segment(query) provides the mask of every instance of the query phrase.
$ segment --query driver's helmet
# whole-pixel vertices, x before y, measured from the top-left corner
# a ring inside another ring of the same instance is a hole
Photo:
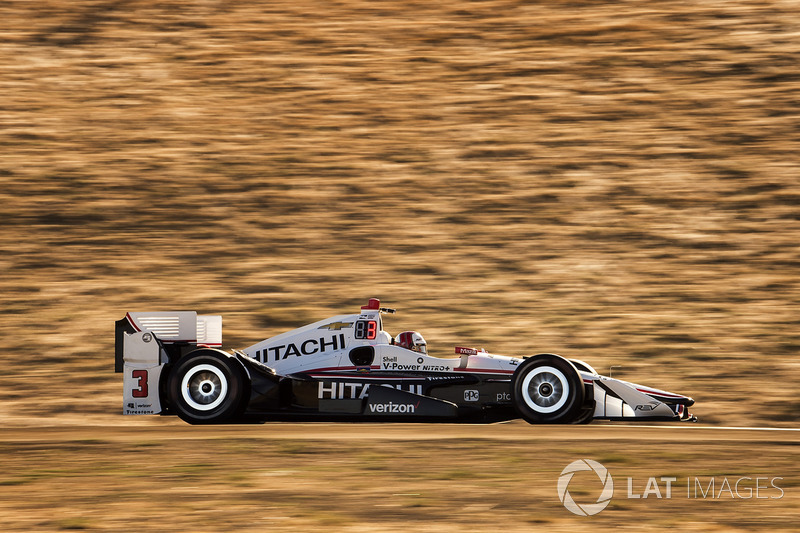
[[[398,335],[395,340],[395,344],[404,348],[421,353],[427,353],[427,343],[419,332],[413,331],[405,331]]]

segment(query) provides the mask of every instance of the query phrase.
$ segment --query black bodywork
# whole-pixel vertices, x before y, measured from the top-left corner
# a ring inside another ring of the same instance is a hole
[[[236,353],[237,360],[248,370],[250,377],[250,394],[244,416],[248,418],[260,418],[272,420],[315,420],[378,421],[402,418],[420,421],[458,421],[490,422],[514,419],[520,417],[511,404],[510,391],[511,376],[473,374],[409,373],[398,376],[398,372],[337,372],[322,377],[317,373],[297,373],[281,376],[268,367],[243,354]]]

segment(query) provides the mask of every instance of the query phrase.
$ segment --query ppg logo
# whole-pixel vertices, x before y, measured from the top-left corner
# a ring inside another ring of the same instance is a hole
[[[613,480],[605,467],[601,464],[595,461],[588,459],[584,459],[571,462],[562,472],[558,480],[557,488],[559,499],[569,511],[577,515],[584,516],[591,516],[600,512],[608,506],[613,495]],[[603,485],[603,489],[595,503],[583,504],[577,504],[569,493],[568,486],[575,473],[582,471],[593,471],[599,478]]]
[[[465,390],[464,393],[464,401],[475,402],[473,401],[478,401],[480,396],[478,391],[476,390]]]

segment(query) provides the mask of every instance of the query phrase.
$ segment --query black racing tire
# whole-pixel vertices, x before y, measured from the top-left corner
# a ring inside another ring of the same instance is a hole
[[[585,388],[580,374],[573,364],[565,358],[552,354],[539,354],[526,359],[517,369],[512,378],[512,403],[522,418],[532,424],[564,424],[571,423],[579,418],[582,412],[584,402]]]
[[[180,360],[171,371],[167,383],[167,388],[170,404],[179,417],[190,424],[215,424],[233,422],[244,412],[249,385],[249,380],[242,364],[233,357],[224,352],[210,349],[202,349],[188,354]]]
[[[589,424],[593,421],[594,417],[594,407],[593,405],[589,408],[585,408],[580,412],[576,418],[571,421],[572,424],[583,425]]]

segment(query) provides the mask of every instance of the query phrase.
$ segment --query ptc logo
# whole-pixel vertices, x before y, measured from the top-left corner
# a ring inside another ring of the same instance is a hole
[[[584,459],[571,462],[562,472],[559,478],[557,488],[559,498],[567,510],[577,515],[584,516],[591,516],[597,514],[607,507],[613,495],[613,481],[611,476],[603,465],[595,461],[588,459]],[[571,496],[568,489],[569,484],[575,473],[583,471],[593,471],[599,478],[603,485],[603,489],[595,503],[583,504],[578,504]]]

